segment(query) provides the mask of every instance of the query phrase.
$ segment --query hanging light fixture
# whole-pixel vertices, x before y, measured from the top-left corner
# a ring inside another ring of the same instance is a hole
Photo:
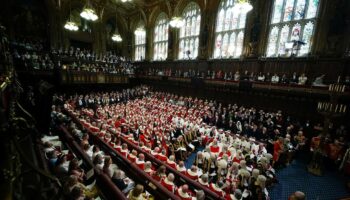
[[[70,31],[77,31],[79,29],[75,22],[72,21],[71,16],[71,4],[69,5],[70,7],[69,20],[65,23],[64,28]]]
[[[89,0],[88,0],[86,5],[82,12],[80,14],[81,17],[89,21],[95,21],[99,18],[98,17],[95,11],[90,4]]]
[[[143,24],[139,25],[139,26],[134,32],[135,35],[138,36],[145,36],[146,35],[146,31]],[[142,21],[141,12],[140,14],[140,23]]]
[[[70,31],[77,31],[79,29],[75,22],[69,21],[68,20],[64,26],[64,28]]]
[[[138,36],[145,36],[146,34],[146,32],[143,26],[141,26],[137,28],[134,32],[135,35]]]
[[[184,22],[182,18],[180,17],[175,17],[177,16],[173,17],[170,21],[170,26],[174,28],[181,28],[184,24]]]
[[[111,39],[115,42],[121,42],[122,40],[122,38],[118,31],[117,24],[117,13],[116,15],[116,19],[115,24],[116,22],[115,27],[115,33],[112,35]]]
[[[250,2],[249,0],[236,0],[236,5],[235,3],[234,9],[241,13],[245,14],[249,12],[253,9],[253,7]]]
[[[114,35],[113,33],[112,40],[116,42],[121,42],[122,40],[122,36],[121,38],[120,34],[116,33]]]

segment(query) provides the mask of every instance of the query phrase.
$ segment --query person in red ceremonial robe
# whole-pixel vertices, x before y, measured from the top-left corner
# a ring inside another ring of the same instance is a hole
[[[234,157],[233,162],[238,163],[240,163],[241,160],[244,160],[244,155],[243,155],[241,150],[239,150],[241,149],[237,150],[236,156]]]
[[[211,146],[210,147],[210,152],[215,155],[219,154],[220,148],[217,144],[217,140],[215,139],[214,139]]]
[[[284,146],[283,148],[284,141],[283,137],[279,137],[279,139],[278,140],[274,142],[274,149],[273,160],[275,164],[279,159],[280,154],[283,152]]]
[[[135,160],[137,161],[135,162],[138,167],[143,170],[144,170],[145,166],[145,160],[144,162],[145,157],[144,154],[140,153],[138,157],[139,158]]]
[[[104,137],[104,141],[107,143],[109,143],[110,142],[112,138],[111,139],[111,134],[110,133],[106,133]]]
[[[160,182],[162,180],[166,178],[166,167],[164,165],[160,166],[157,170],[155,174],[154,172],[153,178],[158,181]]]
[[[120,117],[118,117],[114,124],[115,128],[119,128],[121,125]]]
[[[151,150],[151,155],[152,155],[156,158],[157,158],[159,153],[160,149],[159,147],[155,147],[154,150]]]
[[[150,176],[153,176],[155,172],[154,171],[152,168],[152,165],[150,161],[146,161],[145,163],[145,167],[144,171]]]
[[[166,155],[166,151],[164,148],[161,153],[159,153],[156,157],[157,159],[163,162],[166,162],[168,159]]]
[[[120,152],[124,157],[127,157],[128,153],[129,155],[128,145],[125,143],[123,143],[122,146],[122,148]]]
[[[175,177],[173,173],[169,173],[167,177],[165,179],[161,180],[161,185],[168,189],[170,191],[174,193],[176,188],[176,187],[173,181],[174,181]]]
[[[181,173],[186,175],[187,174],[186,169],[186,168],[183,161],[180,161],[176,168],[178,172],[179,171]]]
[[[167,159],[166,163],[173,168],[176,169],[176,166],[175,157],[176,156],[172,155],[168,158],[170,159]]]
[[[132,151],[128,156],[128,160],[133,163],[136,161],[137,157],[137,152],[135,149],[133,150]]]
[[[121,152],[122,148],[121,144],[120,146],[120,141],[118,144],[115,144],[114,148],[116,151]]]
[[[222,148],[222,150],[219,154],[218,156],[218,160],[219,160],[224,156],[222,155],[226,155],[229,159],[231,156],[231,152],[227,150],[229,149],[227,147],[225,144]]]
[[[202,174],[200,178],[198,180],[199,183],[204,186],[209,187],[209,183],[207,182],[209,182],[209,178],[207,174]]]
[[[224,197],[225,195],[224,190],[223,192],[222,188],[224,184],[223,182],[218,180],[216,183],[213,183],[209,184],[209,189],[221,197]]]
[[[95,134],[98,133],[99,129],[99,128],[94,125],[90,126],[90,131]]]
[[[195,182],[198,178],[198,170],[196,166],[194,165],[192,165],[190,170],[189,168],[186,172],[187,172],[186,175],[193,180],[195,180]]]
[[[181,200],[192,200],[192,196],[190,195],[189,188],[187,184],[185,184],[181,186],[177,189],[175,194],[179,197],[180,197]]]

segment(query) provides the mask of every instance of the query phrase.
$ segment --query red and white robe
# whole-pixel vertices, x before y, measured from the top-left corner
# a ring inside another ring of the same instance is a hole
[[[136,159],[135,164],[136,162],[136,164],[140,169],[144,170],[145,165],[145,161],[143,160]]]
[[[186,173],[187,176],[193,180],[195,180],[195,182],[198,178],[198,173],[196,172],[191,171],[191,169],[188,169]]]
[[[188,192],[184,192],[182,191],[182,187],[179,187],[176,191],[175,195],[176,194],[179,198],[180,197],[181,200],[191,200],[192,198]]]
[[[177,166],[175,162],[168,159],[166,162],[168,165],[175,169],[176,169],[176,165]]]
[[[165,187],[170,191],[174,193],[175,191],[175,186],[173,182],[171,182],[166,178],[162,180],[161,183],[164,187]]]
[[[214,192],[218,195],[222,197],[224,197],[225,194],[223,190],[222,192],[222,189],[217,187],[215,183],[212,183],[209,185],[209,189]]]

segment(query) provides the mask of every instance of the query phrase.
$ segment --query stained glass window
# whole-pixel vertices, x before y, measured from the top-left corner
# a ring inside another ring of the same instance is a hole
[[[134,55],[134,60],[136,61],[140,61],[145,59],[146,40],[146,33],[142,34],[135,34],[135,38]],[[143,27],[143,23],[139,23],[138,29],[139,27]]]
[[[185,22],[183,27],[180,28],[179,46],[178,59],[186,59],[190,58],[193,59],[197,58],[198,54],[199,42],[199,35],[200,29],[201,13],[198,4],[192,2],[187,5],[182,14],[182,17]]]
[[[270,25],[270,30],[268,42],[267,47],[267,51],[266,55],[269,57],[283,56],[287,56],[293,53],[298,56],[306,56],[310,51],[312,47],[312,40],[314,32],[314,27],[318,19],[316,19],[320,0],[274,0],[273,10]]]
[[[234,9],[234,5],[235,1],[233,0],[221,0],[217,17],[216,21],[215,40],[213,55],[214,58],[220,58],[224,59],[233,58],[237,58],[241,56],[243,48],[244,32],[245,27],[246,23],[246,13],[241,13]]]
[[[154,50],[153,55],[153,60],[164,60],[167,58],[168,52],[168,19],[166,14],[165,13],[161,13],[156,20],[155,24],[154,33],[154,37],[153,46]]]

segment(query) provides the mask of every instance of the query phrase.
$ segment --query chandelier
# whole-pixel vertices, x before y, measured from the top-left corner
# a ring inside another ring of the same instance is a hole
[[[87,1],[87,5],[86,6],[80,14],[81,17],[89,21],[96,21],[98,18],[97,13],[96,15],[95,11],[90,4],[89,0]]]
[[[77,31],[79,29],[75,22],[72,21],[71,7],[71,3],[70,1],[69,7],[70,11],[69,9],[69,19],[64,26],[64,28],[70,31]]]
[[[77,31],[79,29],[75,22],[69,21],[68,20],[64,26],[64,28],[70,31]]]
[[[249,0],[237,0],[235,5],[234,8],[236,10],[244,14],[247,13],[253,9],[253,7],[250,3]]]
[[[174,28],[181,28],[184,24],[184,22],[182,18],[180,17],[173,17],[170,22],[170,26]]]
[[[122,40],[122,38],[120,34],[116,32],[116,33],[112,35],[112,40],[116,42],[121,42]]]
[[[146,35],[146,31],[145,31],[144,27],[140,26],[142,27],[138,27],[134,32],[135,35],[138,36],[145,36]]]

